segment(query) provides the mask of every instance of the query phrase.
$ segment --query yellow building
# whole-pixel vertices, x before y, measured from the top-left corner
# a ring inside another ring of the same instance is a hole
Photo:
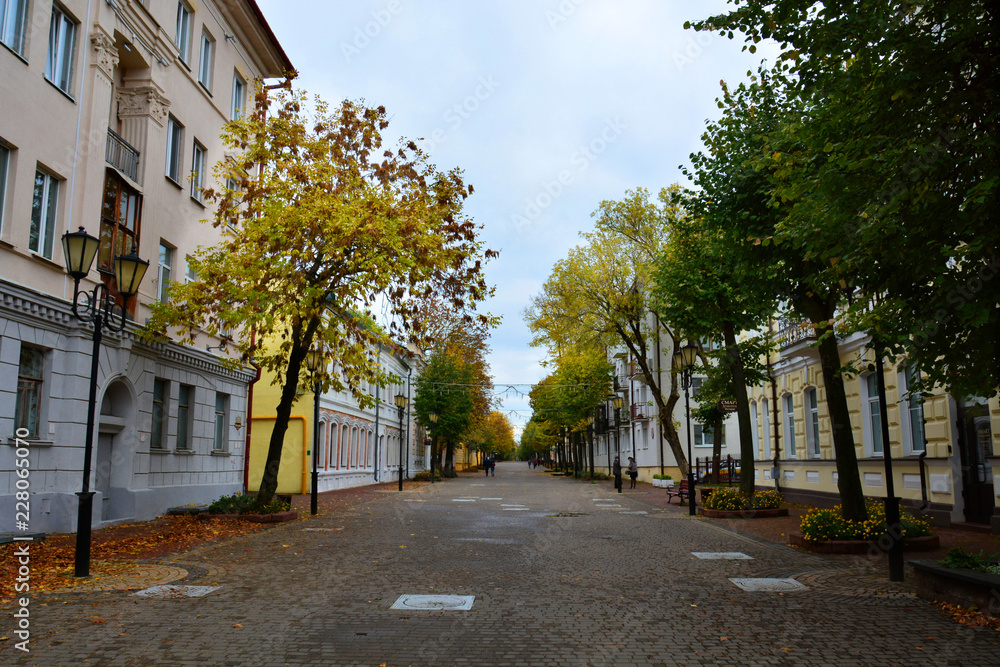
[[[940,526],[960,522],[991,525],[994,533],[1000,533],[1000,514],[996,511],[1000,494],[1000,475],[994,476],[993,467],[1000,457],[1000,402],[997,397],[961,399],[936,388],[926,399],[908,396],[908,384],[916,370],[902,362],[885,367],[886,402],[890,443],[882,443],[876,375],[868,371],[844,379],[864,493],[870,497],[886,496],[885,452],[887,447],[892,459],[894,490],[905,508],[922,512]],[[773,486],[775,464],[780,489],[789,501],[828,506],[839,500],[832,433],[819,357],[811,331],[794,321],[782,320],[773,328],[780,349],[771,364],[773,382],[749,388],[757,465],[757,486]],[[839,341],[842,364],[862,368],[875,362],[867,335],[855,334]]]

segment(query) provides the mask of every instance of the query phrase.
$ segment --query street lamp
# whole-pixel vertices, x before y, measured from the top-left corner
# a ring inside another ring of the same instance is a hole
[[[681,371],[682,384],[685,394],[688,454],[688,473],[689,513],[692,517],[696,514],[695,501],[695,477],[692,465],[692,443],[690,401],[689,391],[691,384],[693,370],[697,357],[697,346],[690,341],[675,352],[673,358],[674,371]]]
[[[121,304],[102,281],[89,292],[80,290],[80,281],[87,276],[101,242],[80,227],[78,231],[66,233],[61,237],[68,275],[74,279],[74,292],[71,311],[80,322],[93,324],[93,345],[84,456],[82,491],[78,493],[79,502],[75,562],[75,577],[89,577],[92,511],[94,492],[90,491],[90,482],[99,359],[104,327],[116,332],[124,330],[128,318],[127,307],[129,299],[136,294],[149,264],[137,256],[134,248],[126,255],[115,256],[113,261],[118,293],[121,297]]]
[[[314,411],[313,420],[314,424],[313,435],[312,467],[310,499],[310,510],[312,515],[316,515],[318,511],[318,465],[319,439],[320,403],[320,385],[318,373],[325,368],[325,360],[322,348],[313,348],[306,353],[306,364],[313,376],[314,384]]]
[[[407,396],[398,393],[395,397],[395,404],[397,408],[400,426],[399,445],[399,483],[398,490],[403,491],[403,473],[404,441],[403,418],[407,403]]]
[[[620,420],[620,410],[623,405],[623,397],[616,393],[609,395],[607,399],[611,401],[614,410],[615,424],[615,434],[616,456],[620,458],[620,444],[619,440]]]
[[[590,476],[592,480],[594,476],[594,426],[595,418],[594,414],[589,414],[586,419],[588,427],[587,431],[588,439],[588,446]]]
[[[431,423],[431,430],[432,434],[431,445],[431,480],[432,484],[435,483],[435,463],[436,441],[437,438],[436,425],[438,418],[438,414],[435,412],[430,412],[428,416]]]

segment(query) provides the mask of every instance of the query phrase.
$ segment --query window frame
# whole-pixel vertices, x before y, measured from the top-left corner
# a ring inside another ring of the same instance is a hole
[[[54,245],[54,235],[59,208],[59,189],[60,179],[40,167],[36,168],[33,190],[31,222],[28,247],[30,251],[51,261]],[[40,177],[42,191],[41,196],[37,195]],[[41,204],[43,211],[36,204]]]
[[[16,397],[15,398],[14,429],[15,433],[21,429],[28,429],[28,438],[37,439],[42,431],[42,396],[44,388],[45,366],[46,361],[44,349],[28,345],[21,345],[19,356]],[[37,376],[27,374],[24,362],[25,353],[37,355]],[[34,415],[34,423],[24,421],[26,409]],[[30,393],[30,405],[25,403],[25,396]]]
[[[142,217],[142,195],[127,182],[113,169],[107,168],[106,173],[101,213],[100,242],[97,258],[97,270],[103,273],[114,274],[114,257],[119,254],[126,254],[139,245]],[[115,186],[113,211],[108,209],[111,185]],[[124,211],[124,223],[122,203],[127,201]]]
[[[884,445],[882,437],[880,403],[877,388],[877,373],[870,373],[862,377],[862,399],[865,449],[872,458],[884,456]]]
[[[169,116],[167,126],[167,139],[165,173],[166,177],[178,185],[181,185],[181,171],[183,160],[183,133],[184,127],[174,116]]]
[[[12,150],[1,137],[0,140],[0,238],[3,232],[7,198],[8,180],[10,172],[10,167]]]
[[[819,439],[819,421],[818,392],[815,387],[807,387],[804,391],[804,409],[806,413],[806,424],[807,458],[817,459],[821,457]]]
[[[215,397],[214,423],[213,432],[213,452],[229,452],[229,439],[227,429],[229,420],[228,419],[230,400],[230,395],[222,392],[216,392]]]
[[[179,0],[176,21],[174,42],[178,48],[180,60],[187,66],[190,67],[191,37],[193,33],[194,15],[193,9],[182,0]]]
[[[212,36],[207,29],[203,29],[200,42],[200,50],[197,79],[199,84],[208,92],[211,93],[213,82],[215,51],[216,40]]]
[[[782,403],[782,423],[785,441],[785,454],[787,459],[797,459],[795,432],[794,397],[791,393],[786,393],[781,397]]]
[[[152,394],[150,438],[150,449],[163,450],[166,438],[169,417],[167,408],[169,404],[170,382],[162,378],[154,378],[154,384]]]
[[[0,42],[20,57],[25,58],[26,54],[28,9],[30,4],[29,0],[1,0],[0,10]]]
[[[49,31],[45,78],[51,83],[68,95],[72,95],[72,88],[76,45],[79,22],[74,19],[66,10],[57,3],[53,3]]]
[[[926,451],[926,437],[924,405],[924,399],[921,395],[910,393],[913,382],[911,377],[914,373],[919,374],[919,370],[912,362],[902,367],[897,373],[900,392],[901,411],[906,413],[905,418],[901,418],[903,440],[909,453],[918,455]],[[917,424],[913,423],[916,416],[918,420]]]
[[[174,261],[175,248],[161,240],[159,246],[157,284],[157,300],[161,303],[168,303],[169,298],[168,291],[171,278]]]
[[[246,82],[238,72],[234,70],[230,120],[236,120],[240,118],[246,105],[246,94],[247,86]]]
[[[205,147],[196,138],[193,143],[191,170],[191,183],[190,194],[191,198],[203,204],[202,192],[204,185],[204,175],[205,165],[207,161],[207,152]]]
[[[767,398],[763,398],[760,404],[760,408],[762,417],[763,455],[764,459],[769,461],[773,459],[772,438],[770,421],[771,417]]]
[[[194,386],[181,384],[178,391],[177,412],[177,430],[175,440],[175,450],[180,451],[192,451],[192,430],[195,390]]]

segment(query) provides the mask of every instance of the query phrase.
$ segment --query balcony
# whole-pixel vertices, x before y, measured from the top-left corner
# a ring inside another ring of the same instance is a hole
[[[136,183],[138,179],[139,152],[119,135],[109,128],[106,149],[106,162]]]
[[[780,351],[783,351],[798,346],[803,343],[812,343],[817,340],[812,326],[807,322],[800,320],[795,320],[791,319],[786,316],[782,316],[777,323],[777,330],[776,337]]]
[[[649,418],[649,406],[642,403],[634,403],[630,405],[631,421],[641,420],[645,420]]]

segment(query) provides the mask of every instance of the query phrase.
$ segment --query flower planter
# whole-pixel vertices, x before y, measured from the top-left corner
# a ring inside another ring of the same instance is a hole
[[[758,519],[788,516],[788,512],[787,508],[782,508],[735,510],[717,510],[701,508],[698,513],[707,518],[731,518]]]
[[[875,555],[887,552],[887,548],[877,541],[859,540],[832,540],[812,541],[806,540],[800,532],[792,532],[789,536],[789,543],[793,546],[801,547],[810,552],[832,554],[868,554]],[[939,537],[935,535],[922,537],[910,538],[903,541],[903,551],[929,551],[937,549],[940,543]]]
[[[260,523],[278,523],[296,520],[298,516],[297,510],[288,510],[290,511],[268,514],[213,514],[203,513],[199,515],[199,518],[206,519],[238,519],[251,522]]]
[[[909,561],[915,572],[918,597],[928,600],[945,602],[966,607],[974,606],[980,611],[995,617],[1000,617],[1000,576],[968,569],[943,567],[932,561]]]

